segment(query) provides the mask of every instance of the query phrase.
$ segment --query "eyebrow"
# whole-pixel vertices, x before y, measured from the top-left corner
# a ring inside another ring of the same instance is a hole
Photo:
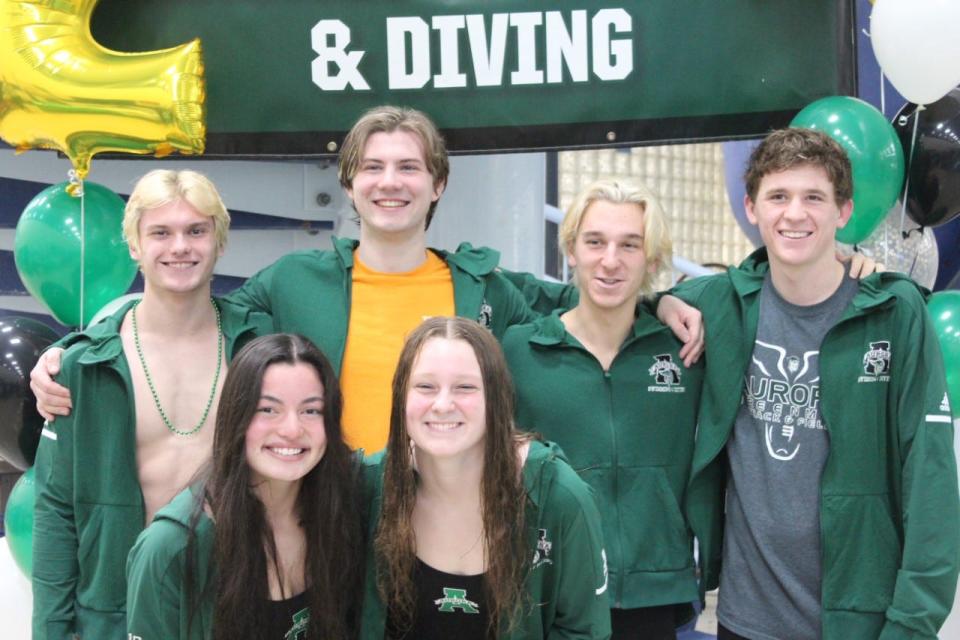
[[[412,157],[410,158],[402,158],[396,161],[396,163],[416,163],[421,165],[426,166],[425,160],[421,158]],[[383,163],[387,161],[379,158],[373,157],[365,157],[361,159],[361,163],[374,162],[379,163]]]
[[[582,232],[583,236],[597,237],[601,237],[605,235],[603,232],[586,230]],[[629,239],[643,239],[645,235],[637,233],[630,233],[622,237]]]
[[[259,397],[261,401],[265,401],[264,400],[273,402],[283,404],[282,400],[276,397],[272,396],[268,394],[263,394]],[[315,402],[323,402],[323,397],[319,396],[314,396],[306,398],[299,404],[305,404]]]

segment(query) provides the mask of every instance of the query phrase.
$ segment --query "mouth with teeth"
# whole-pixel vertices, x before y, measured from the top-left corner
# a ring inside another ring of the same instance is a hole
[[[381,208],[388,209],[392,209],[405,207],[408,203],[408,200],[392,199],[381,199],[374,201],[377,206]]]
[[[195,261],[169,261],[161,263],[165,266],[174,269],[187,269],[191,267],[195,266],[199,263]]]
[[[810,236],[813,233],[809,231],[800,231],[780,230],[779,235],[788,239],[802,239]]]
[[[268,446],[264,448],[271,453],[282,458],[288,458],[298,456],[307,450],[303,448],[285,447],[274,447]]]
[[[461,426],[464,423],[451,421],[445,422],[439,422],[436,421],[432,422],[427,422],[426,425],[430,430],[438,432],[447,432],[452,431]]]

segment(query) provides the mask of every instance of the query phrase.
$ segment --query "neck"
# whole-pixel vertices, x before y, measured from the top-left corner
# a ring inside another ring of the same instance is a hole
[[[789,303],[800,306],[809,306],[822,302],[831,296],[839,287],[845,274],[844,266],[833,256],[829,256],[829,260],[825,260],[818,264],[808,265],[802,268],[779,264],[771,260],[770,268],[772,282],[779,295]]]
[[[138,307],[137,318],[141,331],[157,334],[166,334],[172,337],[187,335],[210,327],[216,324],[216,315],[210,300],[210,292],[209,287],[187,294],[174,294],[165,291],[159,292],[147,287]]]
[[[383,273],[402,273],[411,271],[422,265],[426,259],[426,241],[425,232],[418,230],[411,233],[383,234],[370,229],[361,222],[358,258],[370,269]]]
[[[417,491],[433,500],[462,504],[474,498],[479,503],[481,482],[483,474],[483,455],[463,456],[455,458],[436,458],[417,449],[416,456],[417,470],[421,480]]]
[[[578,306],[560,317],[567,331],[575,337],[591,351],[591,347],[617,351],[629,335],[634,322],[635,306],[625,304],[613,309],[600,309],[582,298]]]
[[[296,505],[302,480],[294,482],[263,480],[252,489],[264,506],[267,521],[273,526],[277,527],[292,520],[298,520],[296,513]]]

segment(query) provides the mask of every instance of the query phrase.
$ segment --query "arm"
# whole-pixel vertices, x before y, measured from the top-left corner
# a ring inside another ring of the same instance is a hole
[[[176,546],[174,542],[164,540],[167,536],[160,535],[164,522],[147,528],[140,536],[128,555],[126,571],[127,579],[127,625],[128,637],[140,640],[163,640],[180,638],[182,574],[180,568],[181,554],[170,547]],[[201,637],[203,633],[201,617],[198,611],[193,620],[189,637]]]
[[[689,367],[697,361],[705,349],[705,330],[701,312],[673,295],[665,294],[659,298],[656,313],[658,320],[670,328],[679,340],[684,343],[679,353],[686,367]]]
[[[515,272],[503,269],[500,271],[514,287],[518,289],[528,304],[537,314],[546,315],[559,308],[569,309],[577,305],[579,295],[574,285],[541,280],[529,273],[523,272]]]
[[[272,314],[271,282],[276,270],[276,262],[261,270],[246,280],[243,285],[226,296],[225,299],[231,303],[251,310]]]
[[[559,573],[557,593],[556,616],[552,628],[545,629],[547,640],[603,640],[611,637],[608,586],[608,574],[599,513],[591,496],[578,501],[579,509],[572,517],[564,530],[558,563]]]
[[[75,613],[74,608],[79,571],[78,560],[78,543],[75,525],[73,497],[73,417],[64,417],[54,425],[46,425],[42,433],[36,459],[36,473],[37,493],[34,516],[32,588],[33,592],[33,639],[39,640],[72,638],[75,631]]]
[[[918,303],[910,310],[915,313],[901,321],[909,323],[909,341],[897,393],[897,418],[901,441],[903,550],[891,605],[886,612],[886,623],[880,636],[881,640],[900,638],[935,638],[953,604],[960,561],[960,503],[950,410],[946,405],[946,386],[942,361],[936,336],[922,304]]]

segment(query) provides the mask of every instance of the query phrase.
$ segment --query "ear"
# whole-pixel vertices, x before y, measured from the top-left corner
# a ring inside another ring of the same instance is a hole
[[[139,248],[135,247],[133,243],[128,243],[128,248],[129,254],[132,260],[138,263],[140,262],[141,257],[140,253]]]
[[[440,197],[445,190],[446,185],[446,181],[442,182],[442,183],[434,185],[433,195],[431,201],[434,202],[438,201]]]
[[[754,205],[752,201],[748,195],[744,195],[744,208],[747,220],[753,225],[755,226],[759,223],[754,213]]]
[[[845,202],[840,208],[840,213],[837,224],[837,229],[842,228],[851,220],[854,204],[852,199],[851,199]]]

